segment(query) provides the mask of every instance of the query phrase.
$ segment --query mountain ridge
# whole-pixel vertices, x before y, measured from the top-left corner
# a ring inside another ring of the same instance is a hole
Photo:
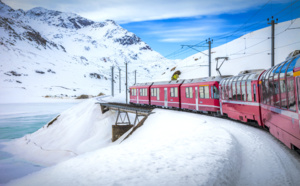
[[[19,10],[15,10],[0,1],[0,53],[1,57],[0,76],[1,86],[2,90],[8,89],[0,94],[7,98],[10,96],[3,93],[18,90],[37,97],[46,96],[54,97],[77,96],[81,94],[87,94],[96,95],[100,92],[110,94],[111,65],[123,71],[121,77],[124,83],[124,63],[128,63],[129,76],[133,76],[133,71],[137,70],[138,81],[143,82],[151,79],[169,64],[174,64],[174,62],[163,57],[133,33],[126,30],[112,20],[107,20],[103,22],[95,22],[84,18],[72,13],[66,13],[53,10],[49,10],[39,7],[27,11]],[[129,85],[133,84],[134,79],[129,77]],[[118,80],[119,74],[115,73],[114,78]],[[120,87],[124,90],[125,85],[123,82]],[[21,74],[21,76],[15,76],[12,74]],[[116,81],[114,85],[119,87]]]

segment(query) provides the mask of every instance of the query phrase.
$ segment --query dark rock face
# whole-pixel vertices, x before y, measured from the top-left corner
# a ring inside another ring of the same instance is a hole
[[[143,47],[140,47],[140,50],[151,50],[152,52],[152,48],[149,46],[147,45]]]
[[[113,41],[118,42],[122,45],[130,45],[137,44],[141,42],[141,39],[135,35],[131,36],[126,35],[121,38],[118,38]]]

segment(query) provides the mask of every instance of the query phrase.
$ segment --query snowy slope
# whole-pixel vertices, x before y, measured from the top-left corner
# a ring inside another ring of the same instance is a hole
[[[215,70],[217,62],[216,62],[215,58],[220,57],[229,57],[228,61],[225,61],[220,70],[222,75],[236,75],[243,70],[258,69],[267,69],[271,67],[271,28],[270,26],[244,35],[239,38],[217,47],[216,48],[212,42],[211,69],[211,76],[219,76],[218,72]],[[276,24],[275,29],[275,64],[283,62],[290,52],[300,49],[300,18]],[[169,80],[173,73],[178,70],[182,71],[179,79],[188,79],[204,77],[208,77],[208,67],[199,65],[208,65],[208,55],[208,49],[202,53],[198,53],[178,62],[176,66],[176,71],[170,71],[175,66],[169,66],[170,70],[166,71],[164,75],[157,77],[156,81]],[[220,65],[223,60],[219,60],[219,67]]]
[[[119,144],[89,152],[27,176],[9,183],[8,185],[98,185],[143,185],[297,185],[300,180],[300,158],[265,131],[236,122],[197,114],[174,111],[155,109],[154,114],[150,115],[142,127],[137,130],[130,138]],[[80,129],[75,124],[70,131]],[[103,125],[106,121],[99,121],[98,126]],[[88,134],[85,128],[81,133]],[[36,151],[32,156],[38,157]],[[46,162],[48,156],[43,156]],[[90,103],[89,108],[94,107]],[[30,144],[27,150],[31,149]]]
[[[22,10],[14,10],[9,7],[0,1],[0,54],[1,58],[0,69],[0,75],[1,87],[0,92],[1,98],[0,102],[11,102],[17,99],[16,102],[25,101],[31,97],[52,96],[77,96],[83,94],[87,94],[96,95],[102,92],[106,94],[110,94],[111,76],[110,66],[115,66],[115,90],[119,87],[118,82],[119,78],[118,67],[122,70],[122,88],[124,91],[125,73],[125,62],[128,63],[129,81],[130,86],[134,81],[134,76],[133,71],[137,69],[137,76],[140,81],[149,81],[157,72],[166,67],[167,63],[172,63],[153,50],[136,35],[122,28],[112,20],[108,20],[104,22],[94,22],[81,17],[75,14],[49,10],[40,7],[32,9],[26,12]],[[23,101],[17,98],[23,96]]]

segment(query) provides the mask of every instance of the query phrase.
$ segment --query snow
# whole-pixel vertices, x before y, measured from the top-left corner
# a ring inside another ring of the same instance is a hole
[[[300,181],[300,156],[289,149],[267,132],[261,129],[234,121],[191,113],[159,109],[155,109],[142,126],[133,133],[130,137],[123,141],[130,131],[115,142],[111,142],[111,125],[115,124],[116,114],[113,110],[102,114],[98,102],[125,102],[125,91],[114,97],[104,96],[87,100],[61,113],[57,119],[49,127],[47,124],[37,131],[18,139],[1,143],[2,150],[11,153],[20,160],[43,166],[38,168],[42,170],[12,181],[6,185],[207,185],[298,185]],[[13,103],[50,102],[54,100],[41,97],[47,95],[62,97],[84,94],[97,95],[100,91],[110,95],[110,66],[114,65],[122,68],[122,90],[124,90],[124,62],[129,62],[129,85],[133,84],[133,70],[138,70],[137,78],[139,82],[169,80],[174,72],[170,70],[175,66],[181,72],[180,79],[206,77],[208,69],[198,66],[207,64],[207,56],[199,53],[184,60],[168,61],[155,51],[139,49],[147,45],[142,42],[129,46],[122,46],[114,40],[133,35],[111,21],[96,23],[75,30],[69,23],[68,16],[78,19],[76,14],[58,12],[68,24],[68,28],[57,26],[61,22],[48,15],[58,13],[37,7],[32,12],[47,13],[39,18],[33,14],[27,15],[21,10],[15,11],[0,3],[0,16],[8,18],[14,24],[9,24],[24,41],[9,36],[8,30],[0,28],[0,41],[7,44],[0,46],[1,61],[0,70],[0,103]],[[219,57],[230,57],[221,68],[221,73],[234,75],[243,70],[259,68],[269,68],[270,62],[270,27],[268,27],[245,35],[224,45],[212,49],[212,59]],[[300,19],[276,24],[275,58],[277,64],[283,61],[289,52],[299,48],[299,29],[292,29],[300,26]],[[23,34],[29,30],[37,30],[48,42],[46,48],[23,38]],[[89,73],[99,73],[102,79],[89,78]],[[50,42],[64,46],[66,52],[49,44]],[[20,76],[6,75],[11,71],[16,71]],[[53,101],[72,101],[72,99],[63,99],[57,98]],[[115,92],[118,92],[118,83],[115,83]],[[44,74],[36,73],[36,69],[45,72]],[[115,77],[118,81],[118,74],[115,70]],[[217,64],[213,59],[212,68]],[[217,75],[216,71],[212,70],[212,75]],[[1,113],[5,116],[13,113]],[[135,117],[131,113],[130,120]],[[135,61],[135,54],[139,55]]]
[[[107,144],[106,147],[96,149],[73,158],[11,182],[7,185],[100,185],[145,185],[297,185],[300,180],[300,157],[290,150],[264,130],[233,121],[198,114],[158,109],[154,109],[142,127],[137,130],[127,139],[119,144]],[[77,127],[81,133],[89,134],[88,130],[75,125],[70,130]],[[91,100],[85,103],[92,109],[94,105]],[[98,120],[98,126],[105,124],[107,120]],[[101,147],[102,139],[92,142]],[[45,161],[51,161],[45,153],[42,157]],[[112,110],[103,115],[112,115]],[[60,139],[63,145],[67,139]],[[81,104],[81,109],[88,109]],[[39,157],[34,151],[33,156]]]

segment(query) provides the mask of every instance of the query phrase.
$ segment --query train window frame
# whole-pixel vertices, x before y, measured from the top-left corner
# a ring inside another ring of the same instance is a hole
[[[287,80],[286,73],[291,61],[291,60],[285,62],[284,63],[281,68],[279,74],[280,91],[281,108],[284,109],[288,109],[288,101],[289,97],[288,99],[287,84]],[[284,96],[286,97],[284,102]]]
[[[199,86],[199,99],[209,99],[209,85],[201,85],[203,86]]]
[[[252,102],[253,98],[252,100],[252,90],[251,86],[252,88],[251,84],[252,80],[251,79],[247,79],[247,83],[246,84],[247,88],[246,92],[247,90],[247,100],[248,102]]]
[[[241,82],[242,96],[241,94],[242,98],[242,101],[246,101],[246,94],[247,96],[246,87],[246,80],[244,80]]]
[[[173,97],[178,97],[178,87],[171,87],[170,90],[170,96]]]
[[[245,76],[240,76],[237,80],[237,100],[241,101],[242,99],[242,95],[241,84],[244,77]],[[239,91],[239,95],[238,93]]]
[[[275,88],[274,84],[275,86],[274,79],[274,74],[273,72],[276,67],[277,69],[277,65],[273,67],[268,71],[267,78],[266,78],[268,82],[267,84],[268,84],[270,98],[269,98],[270,100],[270,104],[268,105],[275,106],[274,101]],[[265,90],[264,100],[265,99],[267,99],[266,93],[267,94]]]
[[[136,96],[136,88],[133,88],[132,90],[131,88],[132,96]]]
[[[239,76],[237,76],[233,78],[232,85],[232,100],[237,100],[237,90],[236,86],[237,84],[237,80]]]
[[[193,98],[193,87],[185,87],[186,98]]]
[[[226,78],[224,82],[224,85],[220,85],[222,86],[222,92],[224,92],[223,99],[223,100],[227,100],[228,99],[228,95],[226,94],[228,94],[227,90],[228,78]]]
[[[277,67],[273,69],[274,74],[273,76],[274,94],[273,92],[274,107],[278,107],[279,108],[281,107],[280,96],[280,89],[279,85],[280,87],[279,80],[279,73],[281,68],[283,64],[281,63],[275,66]],[[276,73],[276,72],[278,68],[278,73]],[[277,97],[277,93],[278,95],[278,100]]]
[[[211,95],[212,99],[219,99],[220,97],[220,92],[216,85],[212,85],[214,86],[211,86],[211,93],[212,97]]]
[[[230,100],[234,99],[232,97],[233,94],[232,93],[232,86],[234,77],[231,77],[228,83],[228,90],[229,88],[228,95],[228,99]]]
[[[297,63],[297,58],[294,58],[296,59],[291,60],[287,67],[286,71],[286,75],[287,91],[287,102],[288,110],[296,112],[296,99],[297,91],[295,95],[295,81],[297,85],[297,78],[294,78],[294,76],[293,72],[294,68]],[[293,102],[291,105],[290,100],[293,100]],[[289,97],[292,96],[291,98]],[[299,105],[298,106],[299,108]]]
[[[205,99],[209,99],[210,97],[209,86],[204,86],[204,91]]]
[[[225,91],[224,94],[225,92],[224,99],[227,100],[229,99],[228,93],[229,94],[228,86],[229,82],[229,77],[226,81],[225,87],[223,88],[227,89],[223,91]]]

